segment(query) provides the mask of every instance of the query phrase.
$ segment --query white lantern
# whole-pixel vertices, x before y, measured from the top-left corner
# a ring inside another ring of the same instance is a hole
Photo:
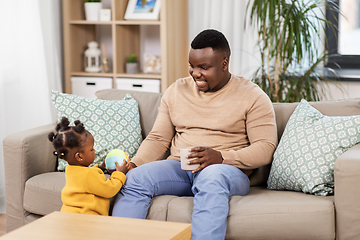
[[[100,59],[101,51],[98,47],[98,43],[94,41],[92,41],[88,43],[88,46],[89,48],[85,50],[84,54],[85,56],[85,71],[88,72],[100,72],[101,70],[100,63]]]

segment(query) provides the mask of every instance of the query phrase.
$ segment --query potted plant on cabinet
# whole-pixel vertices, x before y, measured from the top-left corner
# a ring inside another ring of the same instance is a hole
[[[247,14],[250,13],[250,20],[252,24],[256,26],[259,40],[258,44],[261,56],[261,65],[254,75],[252,80],[260,86],[269,96],[273,102],[295,102],[299,101],[303,98],[309,101],[318,101],[325,92],[325,87],[322,75],[319,69],[326,59],[327,55],[325,51],[319,51],[319,45],[324,44],[327,40],[324,24],[332,24],[326,20],[324,9],[329,6],[327,0],[294,0],[290,1],[284,0],[255,0],[248,3],[247,10]],[[340,12],[338,6],[332,5],[335,10]]]
[[[130,54],[127,59],[126,64],[126,73],[130,74],[134,74],[138,73],[139,69],[138,71],[138,64],[136,54]]]
[[[85,14],[87,22],[88,21],[99,21],[99,15],[101,8],[102,10],[102,5],[101,0],[86,0],[84,4],[85,10]]]

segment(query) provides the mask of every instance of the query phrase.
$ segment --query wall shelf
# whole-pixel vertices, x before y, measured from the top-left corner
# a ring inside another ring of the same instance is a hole
[[[188,4],[187,0],[176,1],[174,0],[161,0],[160,16],[159,20],[125,20],[124,17],[128,0],[111,0],[111,8],[112,20],[104,22],[98,21],[85,21],[84,0],[63,0],[64,65],[65,93],[72,93],[71,84],[71,76],[100,77],[108,77],[112,78],[113,88],[116,88],[116,78],[130,78],[159,79],[160,83],[161,92],[164,92],[177,78],[188,76]],[[125,74],[125,68],[126,58],[134,52],[138,57],[140,61],[143,56],[143,42],[148,40],[146,36],[142,35],[142,29],[148,27],[155,27],[157,30],[157,42],[161,58],[161,74],[147,74],[143,73],[135,74]],[[87,44],[91,41],[97,41],[100,47],[104,42],[109,62],[110,73],[89,73],[84,71],[84,52],[87,48]]]

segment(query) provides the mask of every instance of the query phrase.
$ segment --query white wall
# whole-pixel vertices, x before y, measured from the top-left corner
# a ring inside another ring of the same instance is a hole
[[[339,81],[335,82],[331,82],[325,83],[326,88],[328,93],[322,100],[336,100],[352,98],[360,98],[360,81]]]

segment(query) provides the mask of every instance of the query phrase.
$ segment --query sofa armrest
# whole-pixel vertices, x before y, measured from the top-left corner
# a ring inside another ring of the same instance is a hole
[[[7,223],[7,230],[8,232],[17,228],[25,224],[25,211],[23,207],[23,200],[25,185],[26,181],[33,176],[43,173],[56,171],[57,158],[53,155],[53,148],[52,143],[48,140],[47,136],[49,132],[54,130],[56,124],[50,124],[44,126],[24,131],[7,136],[3,141],[5,176],[6,207]]]
[[[357,239],[360,235],[359,221],[360,211],[360,144],[357,144],[338,157],[334,166],[335,191],[334,198],[336,214],[336,239],[342,240],[347,239]]]

